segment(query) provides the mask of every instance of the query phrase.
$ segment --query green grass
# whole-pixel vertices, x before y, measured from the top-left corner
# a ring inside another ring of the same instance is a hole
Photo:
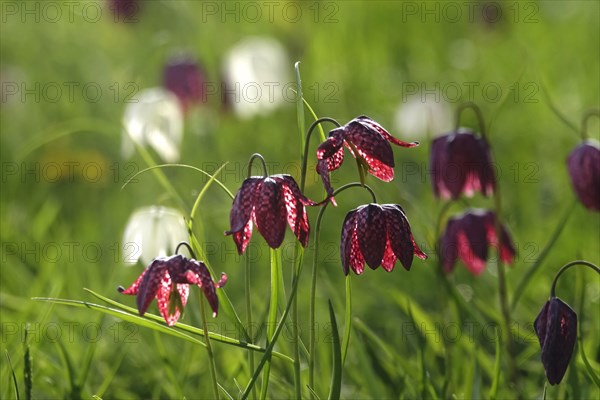
[[[207,3],[223,12],[224,2],[154,1],[145,3],[136,24],[113,24],[105,7],[101,21],[87,22],[82,14],[68,15],[68,5],[58,2],[63,16],[56,22],[47,21],[52,10],[40,8],[38,22],[35,14],[19,14],[41,2],[2,2],[1,53],[2,106],[0,110],[2,175],[0,211],[2,244],[0,289],[1,325],[0,397],[14,398],[11,368],[3,352],[8,351],[23,396],[24,334],[28,323],[34,398],[92,397],[113,398],[210,398],[212,394],[208,358],[203,347],[92,311],[32,301],[31,297],[52,297],[95,302],[84,287],[133,307],[135,299],[117,294],[116,286],[131,284],[143,267],[124,267],[121,238],[128,216],[138,207],[156,204],[181,207],[150,172],[121,189],[127,178],[146,167],[143,157],[121,159],[121,121],[127,95],[161,84],[162,66],[173,51],[186,48],[203,61],[209,81],[217,84],[227,49],[249,34],[278,38],[289,54],[289,82],[294,82],[294,63],[299,60],[305,98],[319,117],[330,116],[344,123],[361,114],[370,115],[400,139],[414,139],[394,127],[394,113],[415,85],[429,91],[438,87],[451,108],[470,99],[481,107],[486,121],[495,120],[489,133],[502,186],[503,215],[519,251],[515,264],[507,270],[509,294],[515,289],[548,240],[552,230],[574,198],[564,160],[580,138],[552,112],[541,88],[546,88],[557,108],[578,127],[585,110],[600,106],[600,5],[590,1],[507,2],[499,23],[486,25],[476,12],[472,22],[463,2],[298,2],[302,15],[293,23],[280,14],[287,2],[277,3],[270,23],[267,6],[261,6],[263,17],[252,23],[239,2],[240,18],[209,14]],[[341,398],[489,397],[493,388],[498,399],[517,396],[507,381],[506,354],[500,354],[500,379],[496,381],[496,326],[501,326],[496,277],[492,268],[474,278],[460,264],[449,279],[485,323],[481,325],[456,308],[438,277],[433,249],[437,216],[442,204],[433,198],[427,167],[430,141],[424,136],[416,149],[394,148],[397,178],[388,184],[366,177],[381,203],[400,203],[409,217],[415,239],[430,258],[425,262],[416,259],[409,273],[398,266],[389,274],[380,269],[352,278],[354,324],[341,381]],[[272,173],[289,172],[299,180],[300,150],[295,103],[290,102],[269,115],[243,120],[221,109],[218,95],[211,95],[207,103],[187,116],[181,162],[212,172],[229,161],[217,177],[235,194],[245,176],[248,157],[256,151],[264,156]],[[579,258],[600,264],[600,216],[577,205],[559,238],[513,312],[520,391],[527,398],[542,397],[545,381],[537,340],[530,326],[547,298],[554,273],[566,262]],[[328,207],[322,228],[317,293],[317,353],[315,391],[321,399],[328,395],[331,378],[333,337],[327,300],[331,300],[343,338],[345,281],[339,258],[339,234],[346,211],[371,200],[367,193],[338,196],[338,208]],[[237,256],[232,240],[222,235],[229,227],[230,197],[214,184],[205,194],[195,217],[202,223],[200,240],[212,268],[228,273],[227,293],[245,322],[244,260]],[[556,293],[577,311],[584,295],[580,332],[587,359],[597,373],[600,367],[599,287],[598,277],[584,270],[564,274]],[[219,381],[235,398],[250,380],[246,350],[212,341]],[[268,313],[269,249],[256,231],[251,244],[253,321],[265,321]],[[599,398],[600,394],[577,349],[563,383],[546,389],[548,398]],[[162,170],[184,201],[186,216],[208,178],[188,169],[170,168]],[[293,364],[273,357],[268,398],[285,398],[293,395]],[[309,268],[304,268],[297,289],[302,342],[308,343]],[[318,201],[324,197],[321,183],[314,171],[316,142],[314,134],[305,194]],[[222,313],[208,324],[211,330],[240,340],[235,323]],[[282,250],[283,278],[290,292],[293,237],[288,231]],[[200,328],[199,290],[193,290],[182,322]],[[332,177],[335,188],[357,179],[355,165],[346,152],[347,162]],[[291,332],[284,329],[275,350],[292,355]],[[102,88],[97,103],[81,90],[86,84]],[[493,207],[493,200],[477,196],[467,202],[476,207]],[[589,136],[599,139],[599,119],[590,119]],[[453,11],[446,4],[461,6],[462,17],[452,23]],[[501,103],[491,91],[499,86],[507,99]],[[476,128],[476,118],[467,112],[463,123]],[[62,94],[53,102],[53,83],[62,87]],[[307,362],[302,357],[301,374],[307,384]],[[265,329],[255,329],[264,348]],[[92,162],[101,175],[82,168]],[[312,260],[312,241],[303,258]],[[68,82],[78,83],[70,99]],[[308,210],[313,228],[317,209]],[[55,180],[55,165],[63,167]]]

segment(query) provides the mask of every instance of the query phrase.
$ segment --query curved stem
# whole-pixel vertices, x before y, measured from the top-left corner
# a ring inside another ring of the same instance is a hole
[[[576,260],[571,262],[570,262],[563,266],[556,274],[552,283],[550,296],[551,298],[555,297],[555,290],[557,282],[559,278],[565,271],[573,266],[578,265],[586,266],[594,270],[600,274],[600,268],[594,264],[590,262],[583,260]]]
[[[276,340],[275,334],[277,321],[279,290],[279,272],[281,269],[281,253],[280,248],[276,249],[270,249],[271,273],[271,287],[267,326],[267,349],[271,343]],[[269,353],[263,372],[263,378],[260,396],[261,400],[266,399],[269,380],[271,359],[270,354]]]
[[[587,123],[590,117],[594,116],[599,117],[600,117],[600,109],[590,109],[584,114],[582,118],[581,131],[582,139],[585,140],[588,138],[587,131]]]
[[[204,337],[205,337],[205,342],[208,355],[209,359],[209,363],[211,378],[213,389],[213,394],[215,399],[220,399],[219,393],[214,356],[209,336],[207,333]],[[209,332],[208,328],[206,310],[204,299],[201,296],[200,300],[201,310],[201,315],[203,327],[204,332],[208,333]]]
[[[307,164],[308,154],[310,139],[315,128],[320,124],[324,122],[330,122],[338,127],[342,127],[335,119],[328,117],[322,117],[313,122],[309,128],[307,134],[304,148],[304,152],[302,160],[301,179],[300,187],[301,191],[304,191],[305,182],[306,178]]]
[[[179,243],[178,244],[175,249],[175,254],[178,254],[179,252],[180,247],[183,246],[187,248],[191,256],[191,258],[196,260],[196,257],[194,252],[192,248],[188,242],[183,241]]]
[[[317,272],[317,264],[319,252],[319,239],[321,224],[325,211],[329,203],[327,201],[319,211],[315,225],[314,248],[312,264],[311,281],[310,304],[310,316],[309,324],[310,328],[309,349],[309,387],[314,391],[314,372],[316,340],[315,329],[315,310],[316,294]],[[366,189],[370,194],[374,203],[378,202],[373,191],[369,186],[355,182],[344,185],[333,192],[333,197],[349,188],[358,187]],[[349,331],[344,339],[346,346],[349,339]],[[346,294],[350,293],[350,290],[347,286]],[[346,301],[352,301],[347,296]],[[349,329],[349,323],[345,326]],[[314,395],[311,391],[311,395],[314,399]],[[344,359],[345,357],[345,352],[343,349]]]
[[[255,159],[259,159],[262,165],[263,169],[263,177],[267,178],[268,174],[266,164],[263,156],[259,153],[254,153],[250,158],[249,162],[248,163],[248,168],[247,177],[248,179],[251,175],[252,166]]]
[[[468,101],[459,105],[456,111],[456,131],[460,126],[460,119],[462,112],[468,108],[472,109],[475,113],[477,117],[480,129],[480,133],[483,139],[487,141],[487,136],[486,129],[482,113],[480,108],[472,101]]]

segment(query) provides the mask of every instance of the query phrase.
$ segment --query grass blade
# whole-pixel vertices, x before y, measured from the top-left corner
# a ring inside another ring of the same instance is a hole
[[[9,367],[10,369],[14,387],[14,393],[16,400],[20,400],[20,396],[18,388],[17,380],[15,372],[9,355],[8,350],[5,350],[5,353]]]
[[[333,357],[332,374],[330,386],[330,392],[328,398],[330,400],[339,399],[341,391],[342,369],[342,355],[340,341],[337,324],[333,307],[331,302],[329,299],[329,308],[330,320],[332,327],[332,347]]]

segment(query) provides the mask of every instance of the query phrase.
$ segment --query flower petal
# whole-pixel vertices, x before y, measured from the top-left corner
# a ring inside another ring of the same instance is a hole
[[[381,125],[375,121],[368,117],[363,115],[355,119],[368,129],[378,132],[385,140],[399,146],[408,148],[417,146],[420,144],[417,142],[405,142],[395,138],[385,129]]]
[[[263,178],[251,177],[244,180],[234,199],[230,214],[230,230],[224,233],[227,235],[239,232],[247,226],[249,220],[250,220],[253,207],[254,194],[258,185],[262,180]]]
[[[260,182],[255,192],[253,203],[255,212],[255,221],[258,229],[271,248],[278,248],[283,241],[285,234],[285,228],[287,219],[286,215],[287,213],[284,195],[282,185],[277,183],[274,179],[267,177]]]
[[[439,256],[441,259],[444,272],[449,273],[453,270],[458,256],[458,246],[457,229],[458,223],[456,219],[450,219],[447,224],[446,228],[440,240],[440,252]]]
[[[370,204],[356,212],[357,226],[356,230],[361,252],[367,264],[373,269],[380,266],[384,255],[387,238],[386,229],[386,220],[384,212],[380,206],[376,204]]]
[[[420,250],[414,241],[408,220],[401,207],[394,204],[387,204],[382,206],[385,212],[387,232],[391,247],[394,253],[406,270],[410,270],[415,252],[420,258],[427,257]]]
[[[375,130],[370,129],[358,121],[355,120],[346,125],[346,141],[351,143],[349,147],[353,155],[357,157],[355,153],[354,148],[358,151],[359,155],[364,158],[369,168],[369,173],[384,181],[391,181],[393,178],[393,168],[395,164],[392,149],[388,141]]]
[[[591,210],[600,211],[600,176],[600,149],[597,141],[587,140],[576,147],[570,154],[567,161],[567,164],[573,188],[576,193],[579,200],[586,208]]]
[[[136,304],[140,315],[144,315],[153,299],[158,295],[159,289],[163,286],[170,288],[171,283],[171,279],[168,272],[168,259],[161,258],[153,261],[143,275],[143,278],[140,283],[136,299]]]
[[[287,221],[294,234],[305,248],[308,243],[309,228],[308,219],[305,207],[299,198],[294,196],[291,189],[287,185],[282,185],[287,213]]]
[[[572,355],[577,335],[577,315],[568,305],[558,298],[553,297],[544,306],[534,322],[534,327],[542,349],[542,360],[548,381],[552,385],[560,383],[566,371]]]
[[[351,210],[353,211],[348,212],[345,218],[342,228],[340,246],[340,256],[344,273],[344,274],[348,276],[349,268],[352,262],[352,240],[354,231],[356,227],[356,210]]]
[[[216,286],[205,264],[202,262],[194,260],[189,260],[188,266],[188,270],[186,274],[187,279],[190,284],[195,284],[201,287],[206,298],[213,312],[213,317],[216,317],[218,313],[218,298],[216,292]],[[219,283],[220,285],[225,283],[227,279],[226,275],[223,274]]]
[[[388,240],[386,244],[386,247],[384,255],[382,262],[382,266],[386,271],[391,272],[393,269],[395,265],[397,258],[392,249],[392,248],[388,235]]]

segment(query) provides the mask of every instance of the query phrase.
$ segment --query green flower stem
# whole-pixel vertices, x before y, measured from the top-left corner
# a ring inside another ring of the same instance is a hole
[[[581,129],[581,135],[583,140],[585,140],[588,138],[587,129],[587,123],[590,117],[594,116],[599,117],[600,117],[600,109],[590,109],[584,114],[582,118]]]
[[[342,342],[342,368],[344,366],[351,333],[351,327],[352,319],[351,321],[352,308],[351,285],[351,275],[347,274],[345,281],[345,297],[346,301],[345,314],[345,329],[344,336]]]
[[[296,296],[299,279],[296,279],[293,283],[291,293],[283,313],[276,328],[271,340],[268,344],[265,350],[265,353],[261,359],[251,379],[241,396],[241,400],[247,399],[250,391],[255,384],[263,368],[267,362],[269,360],[276,342],[285,324],[285,321],[288,315],[292,305],[295,294]],[[302,264],[299,264],[299,271],[298,276],[301,274]]]
[[[315,347],[315,311],[316,293],[317,271],[317,266],[319,251],[319,239],[321,223],[326,209],[329,203],[326,203],[320,210],[317,218],[315,230],[314,248],[312,264],[310,303],[310,318],[309,323],[310,327],[309,350],[309,387],[314,390],[314,381]],[[347,350],[347,346],[349,342],[350,328],[351,321],[348,321],[351,314],[351,302],[349,306],[347,303],[351,301],[350,296],[350,281],[348,278],[346,290],[346,300],[347,304],[346,309],[346,319],[345,324],[346,330],[342,348],[343,360],[345,360],[345,355]],[[377,202],[375,194],[369,186],[354,182],[343,186],[334,191],[334,196],[347,189],[354,187],[360,187],[366,189],[371,195],[373,202]],[[314,395],[311,391],[311,395],[314,399]]]
[[[600,268],[594,264],[590,262],[583,260],[576,260],[571,262],[570,262],[563,266],[556,274],[552,283],[550,296],[551,298],[555,297],[555,293],[556,285],[560,276],[567,270],[573,266],[578,265],[585,266],[594,270],[600,274]]]
[[[264,158],[261,154],[257,153],[255,153],[251,155],[251,156],[248,163],[247,178],[251,177],[252,173],[252,166],[255,159],[259,160],[263,168],[263,177],[267,177],[268,176],[268,172],[266,164]]]
[[[307,172],[307,164],[310,139],[315,128],[324,122],[330,122],[338,127],[342,126],[334,119],[329,117],[322,117],[313,122],[309,128],[306,137],[306,141],[304,147],[304,151],[302,159],[301,180],[300,187],[301,191],[304,191],[305,184]]]
[[[518,285],[513,294],[511,305],[512,310],[515,310],[522,295],[530,282],[539,269],[545,259],[561,234],[578,202],[574,199],[556,226],[548,242],[542,250],[539,256],[532,265],[526,272],[523,278],[520,280]]]
[[[271,271],[271,292],[267,324],[267,348],[276,340],[275,333],[277,320],[277,316],[279,291],[279,274],[281,261],[280,256],[280,249],[270,249]],[[263,363],[261,359],[261,364],[264,364],[263,378],[260,396],[261,399],[266,399],[267,394],[270,371],[271,357],[269,352],[262,358],[267,360]]]
[[[456,131],[460,126],[460,119],[462,112],[468,108],[472,109],[475,113],[477,117],[480,129],[480,133],[483,138],[487,140],[486,128],[481,110],[474,102],[469,101],[459,105],[456,111]]]
[[[302,394],[301,373],[300,368],[299,345],[300,339],[298,325],[298,307],[297,296],[293,296],[292,313],[292,329],[294,366],[294,379],[295,399],[301,399]],[[296,240],[294,247],[293,281],[299,278],[299,265],[303,263],[303,250],[299,249],[299,242]]]
[[[219,388],[217,380],[216,369],[213,351],[210,339],[209,334],[204,335],[206,347],[208,355],[212,386],[213,386],[213,394],[215,399],[219,399]],[[204,332],[209,332],[208,328],[205,301],[202,295],[200,299],[201,315],[202,323]]]
[[[252,320],[251,290],[250,279],[250,260],[247,255],[244,257],[245,261],[245,293],[247,321],[247,332],[250,339],[250,345],[253,341]],[[254,371],[254,351],[248,349],[248,355],[249,371]],[[254,386],[252,389],[252,399],[256,399],[256,390]]]
[[[496,218],[495,219],[495,229],[497,244],[497,261],[498,283],[499,297],[504,326],[502,331],[507,356],[510,381],[517,387],[518,376],[515,357],[513,349],[513,340],[511,330],[511,311],[509,302],[505,267],[501,259],[502,238],[502,234],[500,218],[501,212],[501,198],[499,185],[496,181],[496,187],[494,191],[494,201]]]

